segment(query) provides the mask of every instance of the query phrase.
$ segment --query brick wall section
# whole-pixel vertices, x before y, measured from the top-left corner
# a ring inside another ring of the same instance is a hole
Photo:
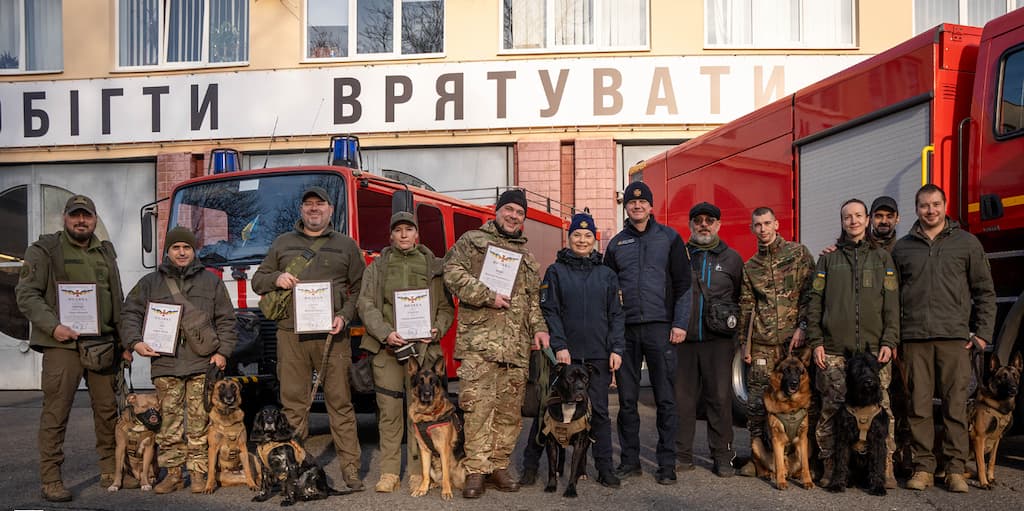
[[[575,201],[575,159],[574,154],[575,148],[573,142],[561,143],[560,179],[561,195],[558,200],[565,205],[573,205]]]
[[[576,139],[575,144],[575,205],[578,210],[588,207],[599,229],[602,242],[602,251],[606,246],[606,242],[621,229],[615,222],[617,205],[615,201],[616,185],[616,169],[615,140],[610,139]]]
[[[516,180],[515,185],[525,188],[532,193],[527,196],[533,207],[543,207],[534,201],[542,200],[534,194],[539,194],[557,201],[561,198],[560,166],[561,160],[561,149],[559,140],[552,141],[527,141],[517,142],[515,151],[516,161]]]
[[[157,155],[156,176],[156,196],[158,200],[169,197],[175,185],[185,180],[201,175],[202,171],[201,158],[198,163],[191,153],[165,153]],[[164,201],[159,204],[157,221],[158,253],[157,261],[159,262],[162,255],[165,235],[168,225],[170,201]],[[189,219],[182,219],[188,223]]]

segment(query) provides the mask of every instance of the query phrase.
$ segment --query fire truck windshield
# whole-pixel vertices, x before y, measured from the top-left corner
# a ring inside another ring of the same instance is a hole
[[[257,264],[262,260],[274,239],[280,234],[292,230],[299,218],[300,193],[311,186],[319,186],[325,189],[334,200],[333,227],[345,233],[344,180],[340,175],[330,172],[290,172],[283,174],[266,174],[251,176],[224,174],[221,179],[204,181],[181,188],[173,195],[169,226],[182,225],[194,230],[201,245],[196,255],[204,264],[212,266],[226,266]]]

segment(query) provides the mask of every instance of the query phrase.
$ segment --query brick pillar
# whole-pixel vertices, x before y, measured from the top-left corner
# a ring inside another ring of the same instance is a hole
[[[557,201],[561,199],[560,167],[561,157],[560,141],[524,141],[516,143],[516,185],[526,189],[533,193],[527,195],[532,207],[541,208],[545,206],[536,202],[541,200],[535,193]]]
[[[161,199],[169,197],[173,189],[177,184],[190,178],[199,176],[202,172],[201,157],[197,160],[191,153],[162,153],[157,156],[156,175],[156,198]],[[170,201],[163,201],[158,206],[157,229],[157,258],[158,264],[162,257],[164,245],[164,239],[168,226]],[[189,222],[188,218],[181,218],[181,222]]]
[[[575,207],[579,210],[588,207],[599,229],[602,252],[605,248],[608,240],[621,229],[616,223],[616,210],[619,206],[615,203],[616,183],[616,162],[615,151],[616,145],[614,139],[576,139],[575,144]]]

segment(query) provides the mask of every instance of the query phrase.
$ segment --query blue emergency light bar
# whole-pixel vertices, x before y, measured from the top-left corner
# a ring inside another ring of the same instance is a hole
[[[215,149],[211,151],[210,159],[210,165],[212,169],[212,174],[228,173],[240,170],[240,156],[237,150],[231,149]]]
[[[361,156],[358,137],[353,135],[337,135],[331,137],[331,164],[334,165],[348,167],[357,170],[361,170]]]

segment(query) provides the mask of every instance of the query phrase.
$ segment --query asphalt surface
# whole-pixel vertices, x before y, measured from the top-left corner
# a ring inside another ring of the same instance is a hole
[[[544,467],[539,484],[511,494],[490,490],[479,500],[463,500],[458,493],[452,502],[442,502],[438,488],[421,498],[411,498],[406,480],[397,494],[378,494],[371,491],[379,476],[375,417],[371,414],[359,415],[359,435],[363,450],[364,492],[296,505],[298,509],[422,510],[473,509],[501,510],[567,509],[662,510],[691,509],[705,510],[748,509],[808,510],[831,509],[853,510],[864,509],[1019,509],[1024,490],[1024,435],[1003,440],[996,472],[996,488],[988,491],[979,489],[972,480],[969,494],[952,494],[939,487],[920,492],[902,489],[892,490],[887,497],[873,497],[856,488],[839,495],[818,489],[777,491],[768,482],[748,477],[719,478],[711,473],[703,424],[699,424],[695,449],[697,470],[679,474],[676,486],[659,486],[653,478],[656,436],[653,404],[649,389],[641,396],[643,476],[625,479],[620,490],[607,489],[595,483],[596,474],[591,464],[589,480],[579,482],[579,498],[563,499],[564,479],[557,494],[543,493]],[[0,423],[3,433],[0,461],[0,509],[166,510],[242,510],[278,508],[279,496],[264,503],[250,503],[253,494],[247,488],[222,488],[212,495],[193,495],[184,490],[164,496],[130,489],[111,494],[99,487],[91,413],[86,392],[79,392],[72,414],[65,446],[64,482],[75,496],[73,502],[57,504],[42,501],[39,492],[37,437],[41,392],[0,392]],[[326,414],[314,414],[308,448],[326,468],[329,477],[339,480],[340,470],[328,435]],[[740,457],[749,455],[747,431],[736,428],[736,440]],[[521,448],[529,423],[525,420]],[[616,397],[611,398],[614,417]]]

